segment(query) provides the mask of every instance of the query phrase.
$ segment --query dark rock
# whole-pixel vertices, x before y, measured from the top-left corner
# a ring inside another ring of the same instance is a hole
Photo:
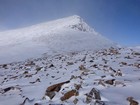
[[[112,79],[110,80],[106,80],[105,83],[108,84],[113,85],[115,80],[116,79]]]
[[[83,66],[85,65],[80,65],[79,68],[81,70],[87,69]]]
[[[4,89],[3,88],[3,93],[5,93],[11,90],[12,89],[14,89],[14,87],[8,87]]]
[[[87,94],[86,93],[87,98],[86,96],[86,102],[87,104],[91,102],[93,98],[94,99],[97,100],[101,100],[100,93],[100,91],[94,88]]]
[[[52,64],[48,67],[51,68],[55,66]]]
[[[34,66],[36,64],[32,61],[28,62],[24,65],[27,66]]]
[[[43,67],[37,67],[36,70],[37,72],[41,70]]]
[[[56,95],[55,91],[46,91],[46,94],[44,95],[47,95],[50,99],[54,99],[52,98]]]
[[[75,104],[79,103],[78,102],[78,99],[76,97],[73,102]]]
[[[2,67],[6,69],[7,69],[7,64],[3,64]]]
[[[98,68],[97,64],[94,64],[93,66],[94,68]]]
[[[67,62],[67,65],[73,65],[75,63],[71,62]]]
[[[136,55],[140,55],[140,53],[138,52],[134,52],[131,54]]]
[[[88,62],[92,62],[91,63],[95,61],[91,60]]]
[[[82,84],[74,84],[75,89],[78,90],[81,88],[82,88],[81,85]]]

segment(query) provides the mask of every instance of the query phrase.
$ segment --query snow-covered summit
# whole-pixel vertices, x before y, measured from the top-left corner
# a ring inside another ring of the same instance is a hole
[[[63,18],[48,22],[42,23],[35,25],[19,29],[2,32],[0,32],[0,63],[4,61],[7,62],[15,61],[20,60],[26,59],[31,57],[35,57],[44,53],[61,52],[81,51],[86,50],[93,50],[102,49],[102,48],[114,46],[114,43],[106,38],[97,33],[96,31],[86,24],[80,16],[75,15],[69,17]]]
[[[66,19],[64,20],[69,22],[69,25],[67,26],[66,24],[66,27],[69,27],[73,29],[74,29],[85,32],[95,32],[92,28],[85,23],[81,17],[77,15],[74,15],[66,18],[64,18]],[[62,20],[63,20],[63,19],[62,18]]]
[[[63,18],[48,22],[44,23],[43,23],[36,25],[36,29],[37,27],[40,28],[40,25],[46,27],[44,26],[48,26],[45,28],[51,28],[51,30],[62,28],[69,28],[85,32],[95,32],[92,28],[85,23],[81,17],[77,15],[72,15],[74,16],[71,16]]]

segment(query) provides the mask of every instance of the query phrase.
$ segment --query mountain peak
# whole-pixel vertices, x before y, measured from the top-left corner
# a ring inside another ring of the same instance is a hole
[[[93,29],[85,22],[83,20],[80,16],[76,15],[72,15],[74,16],[70,16],[65,18],[60,19],[63,21],[68,24],[66,24],[66,27],[68,27],[72,29],[79,30],[77,31],[90,32],[95,32],[94,29]]]
[[[78,15],[73,15],[69,17],[78,18],[82,18]]]
[[[42,23],[28,27],[26,27],[21,29],[11,30],[13,31],[0,32],[1,39],[0,40],[0,63],[4,62],[5,64],[6,62],[19,61],[28,58],[32,57],[36,57],[44,53],[51,54],[80,51],[87,50],[93,50],[93,51],[104,48],[112,46],[114,46],[113,42],[107,39],[96,32],[91,27],[86,24],[80,16],[75,15],[73,16],[67,17],[48,22]]]
[[[77,15],[73,15],[65,18],[69,18],[70,20],[70,18],[74,20],[76,20],[80,22],[84,20],[79,16]]]

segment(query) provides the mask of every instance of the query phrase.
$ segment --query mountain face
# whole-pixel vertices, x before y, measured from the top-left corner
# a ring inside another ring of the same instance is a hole
[[[24,28],[9,31],[1,32],[0,33],[0,59],[1,57],[0,63],[2,63],[22,60],[33,57],[37,57],[42,54],[45,53],[49,54],[58,53],[71,52],[76,51],[91,50],[95,50],[102,49],[102,48],[114,46],[114,43],[106,38],[97,33],[97,32],[85,23],[82,18],[76,15],[75,15],[73,16],[72,16],[44,23],[39,24]]]

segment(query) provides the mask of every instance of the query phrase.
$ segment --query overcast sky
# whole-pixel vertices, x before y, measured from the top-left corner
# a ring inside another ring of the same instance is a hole
[[[28,26],[42,22],[45,22],[59,18],[70,16],[75,14],[80,16],[92,27],[98,32],[112,40],[123,45],[133,46],[136,45],[140,45],[140,0],[0,0],[0,30],[6,30]]]

